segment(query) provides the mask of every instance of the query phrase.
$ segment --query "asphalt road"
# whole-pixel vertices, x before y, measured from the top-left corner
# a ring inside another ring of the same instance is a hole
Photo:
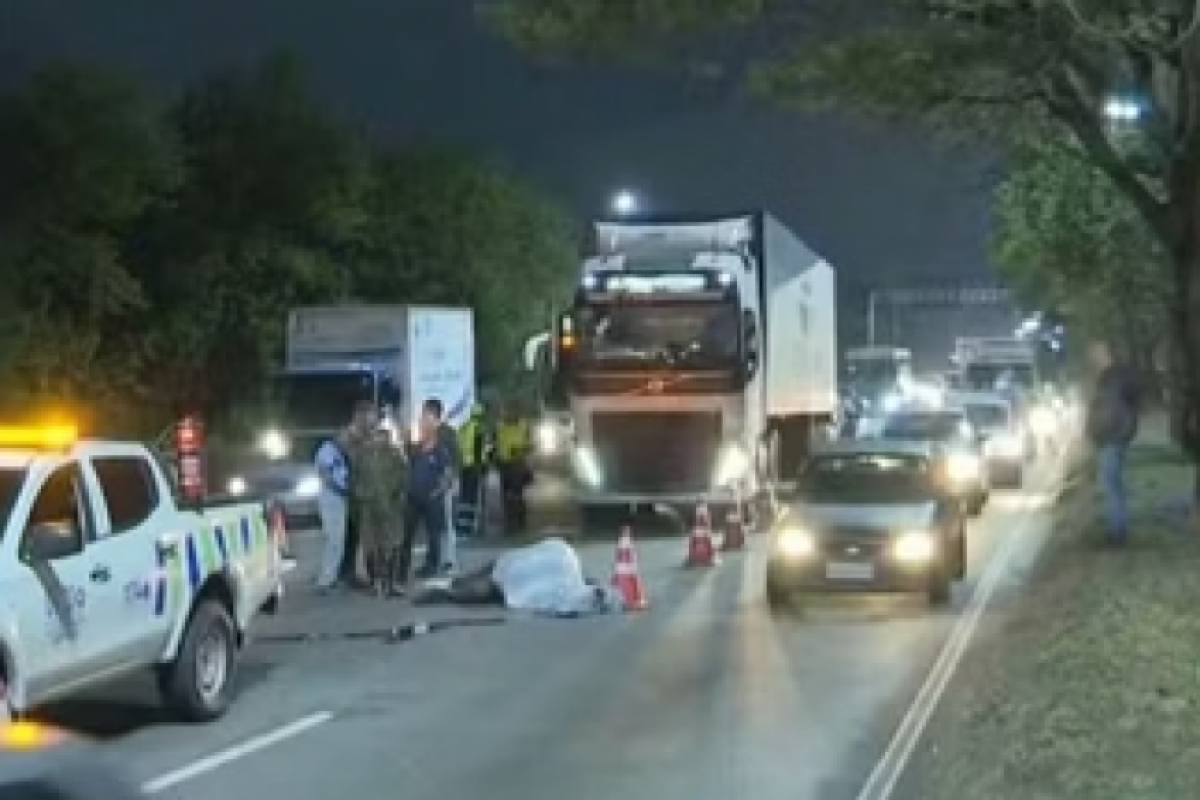
[[[184,800],[228,800],[267,797],[301,800],[378,796],[387,791],[411,800],[477,797],[505,800],[558,796],[575,800],[652,797],[668,800],[855,799],[952,633],[969,616],[970,598],[999,552],[1004,551],[998,598],[1017,589],[1020,576],[1045,532],[1054,465],[1044,464],[1026,491],[998,495],[970,532],[971,577],[959,586],[953,611],[931,611],[921,598],[821,598],[801,616],[771,615],[762,600],[764,536],[753,536],[749,552],[728,556],[713,570],[691,573],[680,568],[685,543],[678,537],[638,541],[638,554],[653,606],[644,614],[583,620],[510,619],[503,625],[445,631],[393,646],[377,642],[254,643],[245,658],[240,699],[225,719],[205,727],[167,725],[156,714],[149,684],[124,686],[95,701],[79,701],[51,711],[53,720],[96,734],[104,754],[153,795]],[[406,605],[355,597],[323,601],[296,590],[285,613],[264,626],[264,633],[385,627],[418,615]],[[611,571],[611,543],[583,545],[586,563],[599,576]],[[420,617],[461,616],[452,609],[421,610]]]

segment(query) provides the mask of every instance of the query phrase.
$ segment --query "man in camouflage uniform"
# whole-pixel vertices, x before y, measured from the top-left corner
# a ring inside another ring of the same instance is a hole
[[[401,528],[407,480],[407,465],[403,451],[393,442],[390,432],[376,429],[365,439],[357,450],[356,474],[352,486],[353,501],[358,516],[360,540],[372,589],[380,596],[400,597],[403,593],[402,576],[398,575]]]

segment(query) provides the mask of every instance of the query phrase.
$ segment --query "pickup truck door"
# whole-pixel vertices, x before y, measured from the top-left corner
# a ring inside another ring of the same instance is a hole
[[[98,650],[102,635],[93,617],[94,596],[89,590],[87,555],[84,546],[92,517],[81,470],[76,462],[67,462],[50,470],[38,488],[23,530],[42,524],[54,524],[79,536],[80,548],[78,554],[53,561],[32,562],[21,557],[11,590],[11,599],[17,619],[22,661],[26,676],[27,699],[34,703],[51,693],[59,694],[88,679],[90,655]],[[24,547],[18,546],[18,555],[25,552]]]
[[[84,462],[84,478],[96,498],[94,533],[87,546],[89,565],[88,578],[96,594],[95,615],[108,628],[110,640],[99,669],[120,671],[142,667],[156,662],[163,652],[174,618],[157,607],[156,595],[166,578],[166,570],[160,566],[159,535],[178,520],[169,498],[160,497],[153,467],[145,457],[131,453],[89,457]]]

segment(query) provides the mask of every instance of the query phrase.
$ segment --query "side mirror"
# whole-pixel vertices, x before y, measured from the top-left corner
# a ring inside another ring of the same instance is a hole
[[[39,523],[27,529],[23,538],[21,552],[23,560],[30,562],[45,562],[65,559],[83,552],[83,541],[79,531],[74,524],[67,522]]]

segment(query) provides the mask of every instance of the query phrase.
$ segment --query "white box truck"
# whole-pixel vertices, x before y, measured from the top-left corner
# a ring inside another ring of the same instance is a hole
[[[431,396],[442,400],[448,421],[456,427],[468,418],[476,401],[475,347],[472,309],[467,308],[426,306],[344,305],[295,308],[288,318],[284,367],[274,378],[268,412],[254,443],[255,456],[228,480],[227,491],[281,500],[289,516],[307,517],[315,513],[315,497],[319,488],[311,462],[317,446],[347,424],[355,404],[364,398],[374,401],[400,437],[410,435],[417,425],[422,403]]]
[[[585,515],[606,508],[669,507],[688,512],[701,503],[717,514],[744,501],[746,514],[766,508],[781,483],[793,481],[813,437],[835,418],[838,408],[835,275],[831,266],[770,214],[757,212],[717,219],[600,222],[594,225],[594,245],[585,261],[573,306],[555,330],[558,368],[563,369],[574,435],[572,462],[577,501]]]

